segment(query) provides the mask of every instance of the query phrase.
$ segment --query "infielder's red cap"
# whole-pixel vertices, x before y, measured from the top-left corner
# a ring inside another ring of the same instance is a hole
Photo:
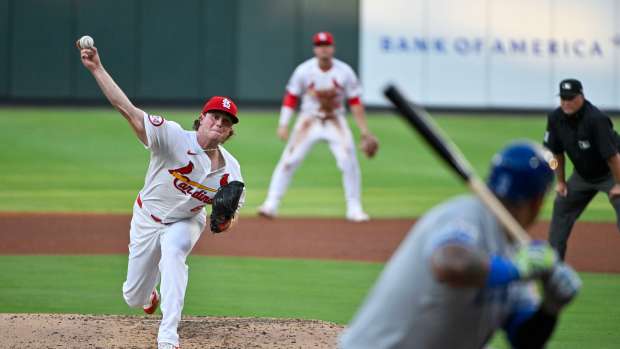
[[[315,46],[326,45],[333,45],[334,41],[333,35],[329,32],[319,32],[313,35],[313,43]]]
[[[237,124],[239,120],[237,116],[237,107],[235,103],[230,98],[221,96],[214,96],[206,102],[202,110],[203,114],[213,110],[217,110],[225,112],[231,116],[233,120],[233,124]]]

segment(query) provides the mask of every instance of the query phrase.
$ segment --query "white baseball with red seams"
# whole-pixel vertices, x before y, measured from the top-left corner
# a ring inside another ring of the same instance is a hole
[[[275,216],[282,198],[288,187],[294,172],[304,159],[313,145],[320,141],[327,141],[341,171],[347,206],[347,218],[356,221],[363,221],[369,219],[361,206],[361,176],[353,137],[345,116],[345,103],[353,104],[360,103],[361,87],[352,67],[333,57],[331,69],[324,71],[319,66],[319,60],[315,57],[304,62],[297,67],[288,83],[279,125],[286,127],[296,105],[297,100],[301,95],[301,103],[299,116],[286,146],[272,176],[267,197],[258,212],[265,216]],[[332,102],[327,111],[321,103],[321,95],[329,95]]]
[[[144,186],[141,190],[134,206],[130,232],[129,258],[127,278],[123,285],[123,295],[129,305],[139,307],[149,303],[150,295],[163,275],[160,286],[162,318],[158,336],[158,342],[179,343],[177,328],[180,321],[188,275],[188,268],[185,262],[186,258],[202,233],[206,223],[205,205],[209,204],[220,186],[234,180],[243,181],[238,161],[220,145],[219,149],[225,161],[225,166],[211,172],[211,161],[197,142],[196,132],[183,130],[178,124],[158,116],[144,114],[144,122],[147,138],[147,148],[152,152]],[[245,191],[239,205],[244,203]]]
[[[84,49],[88,49],[93,47],[94,45],[94,39],[91,37],[87,35],[83,36],[78,40],[78,42],[79,48]]]

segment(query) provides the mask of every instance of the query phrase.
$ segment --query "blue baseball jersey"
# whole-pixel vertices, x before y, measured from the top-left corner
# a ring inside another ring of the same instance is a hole
[[[419,348],[482,348],[490,339],[496,330],[506,324],[511,315],[520,310],[538,306],[540,300],[533,282],[515,282],[503,287],[487,288],[456,288],[437,281],[431,269],[431,256],[435,250],[447,244],[464,244],[484,253],[512,257],[516,250],[507,240],[500,224],[490,211],[475,196],[461,196],[435,207],[414,226],[385,267],[381,275],[362,306],[340,339],[340,347],[344,349]]]

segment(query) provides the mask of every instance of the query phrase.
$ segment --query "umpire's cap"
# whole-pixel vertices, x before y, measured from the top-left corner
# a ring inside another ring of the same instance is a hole
[[[548,189],[554,178],[552,167],[554,158],[552,154],[542,146],[536,143],[529,141],[516,141],[511,143],[494,156],[492,162],[487,184],[497,197],[504,200],[515,203],[532,199],[544,194]]]
[[[560,82],[559,87],[559,96],[563,99],[571,99],[578,95],[583,94],[583,88],[582,84],[579,80],[570,78],[571,79],[565,79]]]

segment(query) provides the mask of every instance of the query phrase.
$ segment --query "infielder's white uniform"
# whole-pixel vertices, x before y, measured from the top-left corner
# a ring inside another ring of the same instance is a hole
[[[123,297],[130,307],[141,307],[148,304],[151,293],[160,281],[161,309],[163,316],[159,329],[158,342],[178,343],[177,327],[181,317],[188,277],[188,267],[185,263],[188,255],[200,236],[205,226],[206,218],[204,207],[209,204],[220,186],[234,180],[243,181],[237,160],[220,145],[219,149],[225,160],[225,166],[211,172],[211,161],[197,142],[196,132],[183,130],[177,123],[166,120],[162,117],[144,114],[144,123],[148,143],[145,147],[152,152],[144,186],[140,192],[134,206],[130,233],[129,256],[127,278],[123,285]],[[245,192],[240,201],[240,207],[244,200]]]
[[[272,176],[267,198],[261,208],[264,212],[275,213],[295,171],[315,143],[319,141],[326,141],[337,162],[339,168],[343,174],[342,178],[347,206],[347,217],[365,217],[361,203],[361,180],[359,164],[356,155],[355,145],[352,134],[345,117],[345,102],[351,105],[360,103],[361,87],[355,74],[349,65],[333,57],[333,66],[327,71],[320,70],[318,58],[314,57],[304,62],[297,67],[287,85],[279,126],[287,126],[291,115],[286,112],[287,108],[296,108],[298,96],[302,96],[299,116],[286,146]],[[327,111],[321,104],[319,99],[320,95],[329,95],[332,102]]]
[[[345,349],[420,348],[482,348],[499,327],[510,325],[511,316],[523,311],[537,308],[540,301],[533,282],[513,282],[504,287],[484,288],[454,288],[436,281],[431,269],[430,258],[434,250],[447,243],[456,243],[470,246],[487,254],[495,254],[510,258],[516,250],[508,243],[496,218],[478,199],[470,195],[453,199],[435,208],[416,224],[391,258],[364,304],[340,339],[340,346]]]

